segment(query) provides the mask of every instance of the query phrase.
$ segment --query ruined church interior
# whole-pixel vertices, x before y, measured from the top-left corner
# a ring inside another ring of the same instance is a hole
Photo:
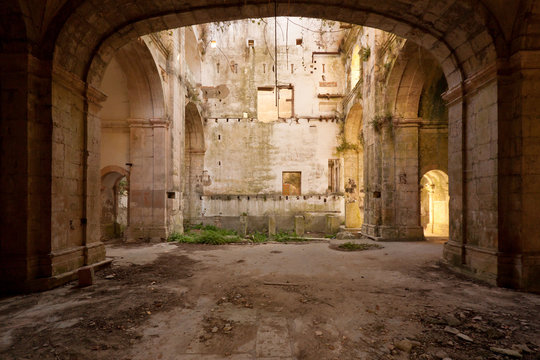
[[[378,359],[467,360],[540,359],[540,35],[540,0],[346,0],[342,1],[248,0],[71,0],[4,0],[0,5],[0,359],[309,359]]]

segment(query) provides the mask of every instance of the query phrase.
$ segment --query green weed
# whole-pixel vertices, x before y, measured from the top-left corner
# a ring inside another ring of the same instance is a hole
[[[348,251],[362,251],[372,249],[379,249],[383,248],[381,245],[375,244],[355,243],[351,242],[347,242],[338,246],[340,249]]]

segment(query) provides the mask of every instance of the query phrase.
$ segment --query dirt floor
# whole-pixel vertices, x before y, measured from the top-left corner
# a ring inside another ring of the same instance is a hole
[[[330,240],[296,244],[226,245],[222,246],[158,244],[108,246],[108,255],[114,258],[113,266],[98,273],[96,285],[80,289],[73,283],[48,292],[0,299],[0,359],[310,359],[540,359],[540,296],[491,287],[468,280],[449,271],[439,261],[442,251],[441,241],[409,243],[383,243],[384,248],[355,252],[336,251],[336,246],[345,241]]]

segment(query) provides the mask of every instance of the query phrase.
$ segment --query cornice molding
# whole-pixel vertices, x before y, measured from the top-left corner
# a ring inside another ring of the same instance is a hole
[[[170,122],[167,120],[159,118],[152,118],[148,119],[140,118],[133,118],[125,120],[130,128],[168,128]]]
[[[448,107],[462,101],[463,97],[471,96],[479,90],[497,80],[498,71],[499,67],[497,63],[492,63],[471,75],[460,84],[448,90],[442,94],[442,98],[446,103]]]
[[[93,86],[87,84],[77,76],[58,65],[54,65],[52,71],[53,82],[57,83],[81,98],[88,100],[91,104],[100,105],[107,99],[107,95],[102,92]]]

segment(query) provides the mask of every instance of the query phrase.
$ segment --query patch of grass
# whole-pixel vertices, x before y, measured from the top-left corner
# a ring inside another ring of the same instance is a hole
[[[242,240],[238,235],[234,234],[227,234],[222,231],[204,230],[198,234],[194,234],[194,239],[195,243],[204,244],[218,245],[238,242]]]
[[[248,235],[248,238],[255,243],[260,243],[268,241],[268,236],[264,233],[255,232],[255,233]]]
[[[172,242],[177,242],[181,240],[184,235],[177,232],[172,232],[167,239],[167,241]]]
[[[234,230],[219,229],[214,226],[200,226],[183,234],[173,233],[169,236],[168,241],[175,241],[181,243],[208,244],[213,245],[219,245],[238,242],[242,240]]]
[[[185,227],[185,231],[198,230],[207,230],[223,232],[223,231],[228,232],[231,230],[221,229],[213,225],[204,225],[201,223],[198,224],[192,224]]]
[[[362,251],[372,249],[379,249],[383,248],[383,246],[376,244],[355,243],[353,242],[347,242],[338,246],[340,249],[348,251]]]
[[[296,242],[307,241],[307,239],[298,236],[295,232],[291,233],[283,231],[277,233],[273,236],[273,240],[279,242]]]
[[[324,237],[328,239],[334,239],[336,238],[336,234],[326,234]]]

